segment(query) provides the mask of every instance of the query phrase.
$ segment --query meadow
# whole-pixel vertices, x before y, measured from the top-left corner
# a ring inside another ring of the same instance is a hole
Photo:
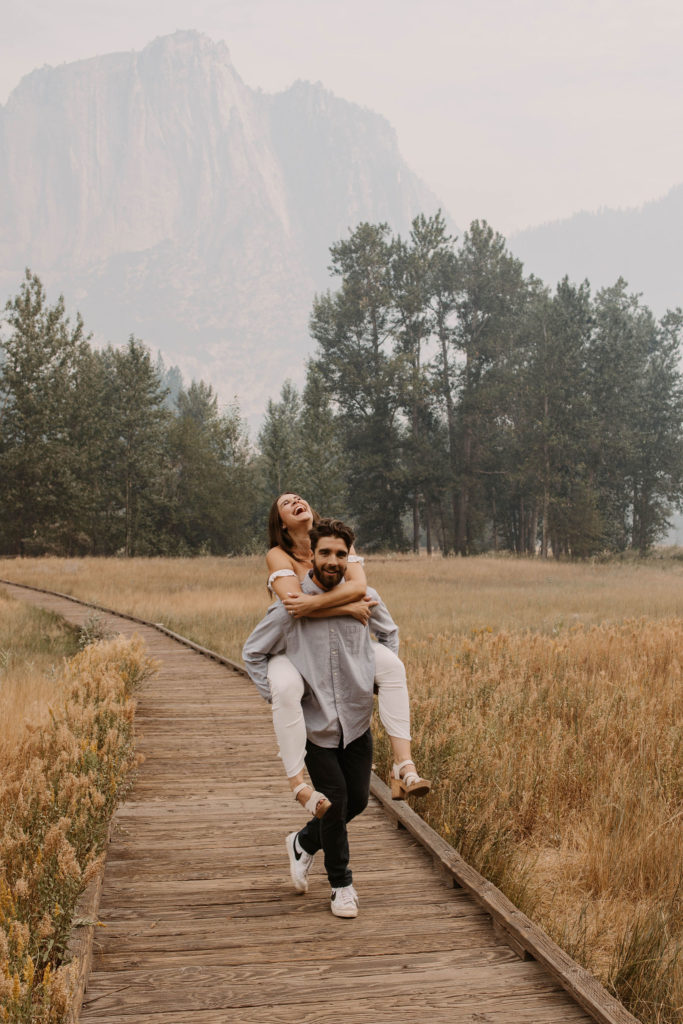
[[[34,726],[44,725],[49,719],[49,704],[55,700],[58,689],[57,680],[63,659],[76,653],[78,646],[76,632],[56,616],[3,597],[0,588],[0,724],[0,774],[4,771],[22,737],[25,723],[30,723]]]
[[[422,771],[435,781],[433,793],[418,807],[430,824],[617,995],[636,1016],[650,1024],[673,1024],[681,1019],[683,922],[683,738],[683,563],[675,558],[601,564],[571,564],[507,558],[451,559],[373,556],[365,561],[369,581],[381,591],[400,627],[411,692],[416,757]],[[21,560],[0,562],[0,577],[66,592],[164,624],[238,661],[243,639],[268,606],[262,559],[257,558],[160,560]],[[380,775],[387,772],[390,756],[380,727],[375,757]]]
[[[105,838],[113,810],[128,788],[136,762],[134,743],[135,690],[154,667],[139,642],[116,638],[88,644],[93,632],[80,634],[53,616],[4,597],[0,589],[0,964],[0,1020],[29,1024],[64,1024],[71,1006],[76,967],[65,957],[79,895],[102,866]]]

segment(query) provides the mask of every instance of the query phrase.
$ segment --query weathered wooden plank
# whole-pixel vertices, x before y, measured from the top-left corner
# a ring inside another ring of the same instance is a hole
[[[347,992],[341,1005],[316,993],[301,993],[298,1006],[275,1004],[265,1007],[242,1007],[232,1018],[242,1024],[339,1024],[341,1020],[358,1024],[395,1024],[402,1021],[411,1024],[428,1020],[430,1024],[538,1024],[579,1024],[587,1018],[576,1004],[558,1004],[555,991],[535,992],[531,1000],[526,994],[517,997],[511,994],[479,996],[476,1009],[456,992],[436,993],[419,991],[392,999],[374,999],[371,990],[359,998],[356,992]],[[225,1010],[195,1010],[190,1015],[184,1011],[125,1014],[103,1014],[97,1018],[99,1024],[152,1024],[226,1024],[228,1020]]]
[[[227,906],[233,902],[271,901],[274,906],[301,901],[293,890],[288,875],[283,872],[269,873],[270,877],[261,877],[245,872],[241,878],[228,877],[216,879],[192,879],[182,882],[149,881],[126,884],[109,880],[105,874],[105,885],[101,902],[101,916],[112,908],[120,911],[128,907],[137,909],[140,914],[171,906],[178,908],[196,908],[211,905]],[[365,904],[381,906],[386,899],[398,900],[406,905],[413,906],[426,900],[439,901],[439,896],[430,885],[415,883],[407,891],[401,882],[385,879],[384,873],[377,873],[378,883],[374,887],[369,876],[357,872],[356,885]],[[314,900],[329,909],[329,887],[326,879],[320,876],[320,881],[314,880],[315,889],[309,895],[308,906]]]
[[[96,1013],[98,1022],[106,1012],[196,1011],[202,1009],[238,1009],[242,1007],[295,1006],[302,1004],[302,992],[323,992],[330,1003],[337,1002],[339,1012],[349,991],[358,992],[361,985],[370,988],[375,999],[382,995],[389,1000],[426,993],[453,995],[454,987],[459,989],[461,1003],[468,1003],[474,1010],[482,997],[514,991],[517,996],[557,990],[556,985],[537,963],[523,964],[503,945],[500,959],[493,961],[486,957],[469,964],[455,953],[449,958],[427,960],[406,970],[403,962],[373,957],[361,958],[363,962],[345,958],[341,942],[340,957],[332,964],[302,963],[293,974],[290,965],[263,965],[237,968],[192,966],[184,970],[179,963],[160,970],[104,973],[93,973],[84,1006]],[[353,928],[353,922],[333,920],[331,924],[339,928]]]
[[[141,921],[136,925],[129,922],[110,922],[106,928],[98,930],[97,943],[99,966],[107,971],[136,965],[130,955],[148,953],[163,957],[172,952],[186,950],[200,953],[207,950],[221,950],[227,962],[238,962],[246,958],[306,960],[311,956],[310,921],[305,917],[287,919],[277,923],[272,920],[267,931],[237,928],[233,920],[222,917],[209,922],[205,918]],[[406,933],[404,908],[390,916],[362,916],[357,919],[350,937],[345,937],[344,951],[349,955],[367,954],[369,941],[380,942],[384,953],[405,955],[415,950],[466,948],[470,945],[485,946],[491,938],[486,915],[461,917],[454,928],[454,919],[442,913],[439,908],[427,907]],[[332,933],[326,936],[316,935],[315,946],[317,959],[336,959],[339,954],[338,935]]]
[[[169,958],[181,953],[184,965],[210,966],[288,963],[297,965],[311,957],[311,932],[302,921],[296,929],[290,928],[291,934],[282,931],[256,943],[253,936],[243,935],[233,928],[231,935],[211,933],[155,937],[149,934],[143,946],[121,948],[98,941],[98,970],[108,972],[136,969],[150,970],[167,966]],[[491,949],[490,932],[481,918],[475,927],[459,928],[457,938],[454,942],[452,922],[432,920],[430,928],[425,931],[423,925],[416,929],[412,928],[409,937],[401,934],[385,937],[378,931],[360,934],[355,927],[350,938],[344,937],[344,957],[367,956],[368,940],[381,941],[383,955],[401,958],[404,963],[418,954],[444,953],[455,950]],[[317,935],[315,942],[315,961],[336,961],[339,957],[339,938],[337,934]],[[497,952],[507,947],[496,945],[492,948]],[[151,945],[154,937],[158,945]]]

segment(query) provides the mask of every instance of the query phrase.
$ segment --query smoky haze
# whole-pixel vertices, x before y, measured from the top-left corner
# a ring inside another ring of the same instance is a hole
[[[382,113],[396,129],[402,152],[410,167],[430,185],[459,224],[483,217],[505,234],[586,210],[637,206],[660,197],[683,180],[683,137],[678,129],[683,73],[683,7],[675,0],[554,0],[553,4],[536,0],[429,0],[419,6],[407,0],[349,0],[342,9],[327,0],[246,0],[224,4],[172,0],[135,3],[131,0],[24,4],[22,0],[10,0],[3,15],[4,50],[0,64],[0,98],[4,100],[23,75],[45,63],[54,65],[117,50],[141,50],[152,38],[183,28],[197,29],[227,44],[241,75],[252,88],[281,92],[299,78],[321,83],[337,95]]]

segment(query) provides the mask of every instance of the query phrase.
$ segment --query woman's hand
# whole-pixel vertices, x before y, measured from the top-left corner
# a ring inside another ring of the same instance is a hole
[[[282,600],[283,605],[293,618],[307,617],[317,612],[316,617],[335,617],[341,615],[350,615],[366,626],[371,616],[371,610],[378,603],[367,595],[355,601],[337,607],[320,610],[318,606],[319,602],[316,595],[293,592],[289,592]]]
[[[378,602],[367,596],[356,602],[352,602],[342,607],[345,611],[364,625],[367,625],[371,616],[371,610]]]
[[[317,608],[317,603],[315,595],[309,595],[299,592],[288,592],[282,602],[286,609],[293,618],[306,617]]]

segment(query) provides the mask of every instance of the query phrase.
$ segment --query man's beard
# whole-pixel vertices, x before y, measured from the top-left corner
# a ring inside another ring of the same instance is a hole
[[[327,575],[322,575],[317,565],[314,565],[313,570],[313,575],[315,580],[323,589],[330,590],[339,583],[343,576],[343,569],[339,568],[332,574]]]

